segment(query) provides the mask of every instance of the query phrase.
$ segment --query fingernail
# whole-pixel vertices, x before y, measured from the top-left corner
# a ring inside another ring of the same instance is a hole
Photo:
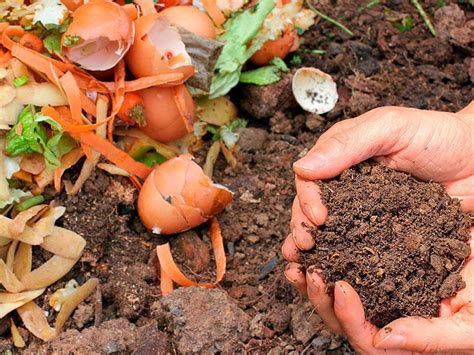
[[[308,277],[310,282],[307,285],[308,288],[310,292],[316,293],[319,292],[319,286],[315,283],[314,279],[313,274],[317,275],[315,271],[309,270],[308,273]]]
[[[312,206],[311,205],[308,209],[311,217],[312,222],[319,225],[317,215],[318,213],[316,208]]]
[[[337,282],[336,282],[334,287],[338,287],[338,288],[340,291],[336,297],[334,297],[334,300],[335,306],[342,308],[343,307],[346,305],[346,295],[347,295],[346,291],[341,283]]]
[[[402,335],[391,333],[389,333],[384,335],[382,339],[378,342],[374,344],[376,348],[389,349],[395,349],[400,348],[405,345],[406,338]]]
[[[314,155],[316,156],[311,156],[311,158],[303,158],[297,161],[293,164],[294,168],[310,171],[316,171],[326,166],[327,164],[327,160],[324,156],[318,155]]]

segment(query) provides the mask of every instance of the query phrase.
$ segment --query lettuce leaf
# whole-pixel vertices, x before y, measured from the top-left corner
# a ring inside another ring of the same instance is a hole
[[[253,84],[262,86],[272,84],[279,81],[284,73],[290,71],[285,63],[281,58],[276,57],[271,61],[270,65],[253,70],[241,73],[240,80],[241,83]]]
[[[64,134],[61,126],[55,121],[49,117],[35,112],[34,106],[29,105],[20,113],[18,123],[11,129],[7,135],[7,139],[6,150],[10,156],[17,156],[21,154],[39,153],[44,155],[46,165],[50,168],[55,168],[60,166],[60,158],[71,150],[76,146],[76,142],[70,137]]]
[[[210,98],[215,98],[227,94],[239,81],[242,67],[251,56],[262,47],[266,39],[262,38],[257,41],[253,41],[249,48],[248,43],[255,37],[269,13],[275,8],[275,0],[259,0],[255,6],[235,15],[227,21],[224,25],[225,32],[217,39],[226,43],[218,59],[214,69],[214,76],[211,85],[210,94]]]

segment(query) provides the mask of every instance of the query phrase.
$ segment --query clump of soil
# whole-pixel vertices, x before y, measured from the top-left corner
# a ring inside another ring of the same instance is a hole
[[[406,316],[436,317],[441,299],[455,295],[457,291],[465,286],[458,272],[471,251],[467,243],[469,233],[469,217],[461,211],[459,201],[450,198],[439,184],[421,182],[407,174],[394,171],[379,164],[371,162],[360,164],[346,171],[336,178],[321,183],[322,198],[329,212],[325,225],[310,230],[316,242],[316,247],[304,256],[306,266],[314,265],[322,270],[322,275],[331,288],[336,280],[347,280],[360,295],[368,319],[374,324],[381,327],[398,318]]]

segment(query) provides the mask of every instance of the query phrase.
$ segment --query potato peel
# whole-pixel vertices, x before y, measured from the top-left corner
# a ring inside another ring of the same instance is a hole
[[[25,326],[32,334],[44,341],[48,341],[52,339],[56,334],[55,330],[49,326],[48,322],[45,315],[43,311],[33,300],[16,309]]]
[[[56,334],[59,334],[63,326],[76,307],[83,301],[92,294],[92,293],[100,282],[97,278],[91,278],[81,286],[77,288],[75,292],[69,295],[65,301],[62,305],[61,309],[56,319],[55,326]]]

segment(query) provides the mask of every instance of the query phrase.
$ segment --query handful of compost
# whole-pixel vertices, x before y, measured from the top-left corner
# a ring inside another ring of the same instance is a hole
[[[458,272],[471,251],[468,244],[470,223],[468,215],[462,212],[459,201],[449,197],[440,184],[422,182],[407,174],[395,171],[375,163],[363,163],[349,169],[336,178],[320,182],[323,203],[328,209],[328,217],[322,225],[310,230],[317,246],[303,255],[305,265],[320,270],[322,276],[331,291],[336,281],[344,280],[350,283],[360,296],[368,320],[380,328],[396,319],[407,316],[433,317],[437,315],[440,301],[451,296],[466,285]]]

